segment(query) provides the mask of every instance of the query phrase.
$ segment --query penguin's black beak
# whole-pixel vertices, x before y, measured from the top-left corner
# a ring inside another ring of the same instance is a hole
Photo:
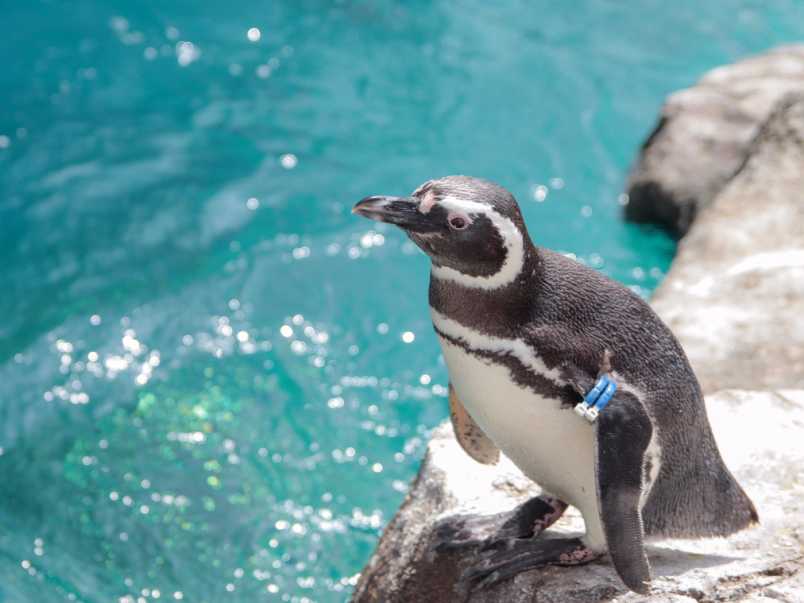
[[[414,232],[426,232],[434,230],[435,224],[430,216],[419,211],[419,201],[413,198],[407,197],[379,196],[369,196],[360,201],[352,208],[352,213],[374,220],[393,224],[403,229]]]

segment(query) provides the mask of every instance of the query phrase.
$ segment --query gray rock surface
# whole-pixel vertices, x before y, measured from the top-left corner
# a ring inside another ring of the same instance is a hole
[[[495,467],[482,466],[469,458],[457,443],[447,422],[434,432],[422,468],[403,506],[386,530],[375,554],[361,576],[352,600],[360,603],[431,602],[470,601],[474,603],[511,602],[582,603],[613,600],[624,602],[753,601],[804,601],[801,569],[804,541],[804,480],[800,471],[804,458],[804,390],[752,392],[728,389],[707,398],[708,409],[724,458],[760,511],[761,525],[726,539],[656,541],[647,547],[654,574],[653,593],[649,598],[625,591],[607,560],[576,568],[551,568],[524,573],[491,589],[468,596],[455,587],[461,572],[472,564],[473,552],[437,554],[432,549],[439,542],[432,529],[442,517],[465,514],[484,515],[505,511],[538,492],[538,488],[505,459]],[[572,508],[546,535],[583,532],[583,521]]]
[[[804,97],[792,97],[782,102],[752,143],[750,155],[743,167],[699,217],[680,244],[676,258],[666,279],[653,297],[653,306],[680,339],[706,392],[726,387],[752,389],[804,387]]]
[[[625,210],[626,217],[633,221],[659,224],[680,237],[686,233],[700,208],[707,206],[740,168],[749,152],[752,140],[777,103],[787,94],[804,92],[804,45],[792,45],[778,48],[754,57],[709,71],[696,85],[668,96],[654,131],[645,143],[631,174],[628,185],[629,202]]]
[[[680,338],[708,394],[707,405],[716,438],[727,463],[757,506],[762,524],[726,539],[658,541],[647,549],[654,573],[653,593],[647,598],[625,590],[607,560],[576,568],[551,568],[524,573],[487,591],[468,594],[456,588],[460,575],[474,560],[474,552],[436,553],[434,528],[442,518],[468,514],[479,516],[500,513],[539,492],[505,457],[494,467],[483,466],[470,459],[456,442],[448,423],[435,430],[419,473],[403,505],[385,531],[354,592],[354,602],[581,602],[613,601],[698,602],[734,601],[804,603],[804,406],[804,99],[790,98],[765,113],[771,117],[754,132],[740,162],[682,242],[671,271],[654,298],[654,306]],[[580,516],[571,509],[547,534],[583,531]],[[764,57],[740,64],[744,76],[767,71]],[[706,77],[727,78],[730,68],[722,68]],[[683,165],[676,156],[666,157],[670,165]]]

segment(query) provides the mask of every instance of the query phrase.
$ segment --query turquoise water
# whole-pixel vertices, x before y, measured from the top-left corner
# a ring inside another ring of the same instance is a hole
[[[4,4],[0,112],[0,268],[5,291],[0,306],[0,602],[263,601],[342,601],[415,473],[430,429],[446,417],[445,373],[426,314],[426,262],[398,232],[350,216],[352,202],[370,193],[405,194],[427,178],[462,172],[498,180],[517,194],[536,242],[570,253],[648,295],[667,269],[674,246],[663,234],[621,223],[619,195],[628,166],[667,92],[692,83],[705,69],[804,34],[804,19],[795,2],[642,2],[639,9],[603,0],[567,3],[391,2],[45,2],[34,0]]]

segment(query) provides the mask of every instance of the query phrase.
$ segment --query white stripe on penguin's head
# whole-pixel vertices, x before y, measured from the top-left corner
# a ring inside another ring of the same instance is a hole
[[[471,201],[452,196],[446,196],[431,204],[427,211],[436,203],[449,211],[459,211],[471,215],[482,215],[489,219],[499,233],[506,250],[505,260],[499,270],[493,274],[486,276],[472,276],[446,266],[433,265],[431,273],[435,278],[452,281],[467,287],[491,290],[502,287],[511,283],[518,277],[524,265],[525,255],[524,242],[522,234],[514,222],[494,210],[491,205],[475,201]]]

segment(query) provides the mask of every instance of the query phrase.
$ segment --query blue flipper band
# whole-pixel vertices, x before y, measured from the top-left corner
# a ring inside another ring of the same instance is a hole
[[[603,374],[598,380],[592,390],[587,393],[583,401],[575,406],[575,413],[584,418],[591,423],[595,422],[599,414],[610,401],[617,389],[616,383],[607,374]]]
[[[598,380],[593,389],[588,392],[584,398],[585,403],[590,406],[594,406],[596,403],[599,397],[606,389],[609,385],[610,381],[607,375],[603,375]]]
[[[615,393],[617,389],[617,384],[613,381],[609,381],[608,385],[604,391],[598,398],[596,402],[595,407],[597,410],[599,412],[603,410],[609,402]]]

